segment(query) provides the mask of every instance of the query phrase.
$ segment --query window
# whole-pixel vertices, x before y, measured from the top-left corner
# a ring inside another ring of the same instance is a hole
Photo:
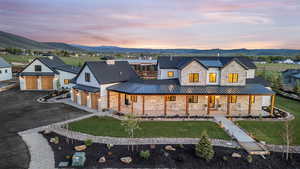
[[[209,83],[216,83],[216,75],[217,77],[216,73],[209,73]]]
[[[69,84],[71,80],[67,79],[64,79],[64,84],[67,85]]]
[[[238,81],[238,73],[230,73],[228,77],[228,82],[231,83],[237,83]]]
[[[194,83],[199,82],[199,73],[190,73],[189,76],[189,81],[190,83]]]
[[[8,73],[8,71],[9,70],[5,69],[5,73]]]
[[[125,105],[130,105],[129,100],[129,95],[125,94]]]
[[[137,96],[131,96],[130,99],[132,102],[137,102]]]
[[[250,102],[251,104],[255,103],[255,96],[250,96]]]
[[[229,101],[231,103],[236,103],[237,101],[237,96],[230,96]]]
[[[174,77],[174,72],[172,71],[170,71],[167,73],[168,77]]]
[[[90,82],[90,73],[85,73],[85,80],[86,82]]]
[[[41,72],[42,70],[42,69],[41,65],[35,65],[35,71],[37,72]]]
[[[190,104],[191,103],[198,103],[198,96],[189,96],[188,100]]]
[[[2,70],[0,70],[0,74],[2,74]]]
[[[167,101],[176,101],[176,96],[167,96]]]

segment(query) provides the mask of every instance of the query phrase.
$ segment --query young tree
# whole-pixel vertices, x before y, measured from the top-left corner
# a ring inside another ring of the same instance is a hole
[[[214,152],[213,147],[209,139],[209,137],[206,131],[203,131],[201,134],[200,139],[198,143],[195,148],[195,152],[198,157],[203,158],[207,161],[210,161],[214,156]]]
[[[135,117],[135,116],[131,114],[127,114],[129,115],[126,115],[126,119],[121,122],[121,126],[122,125],[130,138],[134,138],[134,135],[135,131],[140,129],[139,122]],[[132,151],[134,150],[133,143],[132,145]]]
[[[286,147],[285,153],[284,151],[283,151],[286,155],[286,160],[290,159],[289,158],[290,146],[293,142],[293,128],[290,121],[285,121],[284,124],[284,129],[282,133],[282,137],[285,143]]]

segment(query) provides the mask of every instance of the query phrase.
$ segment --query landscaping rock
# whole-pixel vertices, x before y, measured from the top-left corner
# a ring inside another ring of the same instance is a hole
[[[98,161],[100,163],[105,163],[106,161],[106,160],[105,156],[101,157],[100,157]]]
[[[75,149],[77,151],[82,151],[86,149],[88,147],[85,145],[81,145],[79,146],[75,146],[74,150]]]
[[[241,155],[238,153],[234,153],[233,152],[232,157],[237,158],[241,158]]]
[[[49,130],[45,130],[44,129],[43,134],[50,134],[52,132]]]
[[[69,166],[69,162],[59,162],[58,167],[68,167]]]
[[[170,145],[166,145],[168,146],[165,146],[165,150],[170,151],[175,151],[177,150]]]
[[[129,157],[123,157],[119,160],[122,160],[120,161],[126,164],[128,164],[132,162],[132,158],[128,156]]]

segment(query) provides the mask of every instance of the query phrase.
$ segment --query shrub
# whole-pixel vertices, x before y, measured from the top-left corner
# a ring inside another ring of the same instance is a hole
[[[251,155],[248,155],[246,159],[247,159],[248,163],[252,163],[253,159]]]
[[[84,143],[87,147],[92,145],[93,143],[92,139],[88,139],[84,141]]]
[[[148,150],[142,151],[144,150],[140,151],[139,156],[140,154],[140,158],[141,157],[144,159],[148,160],[150,156],[150,151]]]
[[[199,143],[197,144],[195,148],[195,152],[197,156],[206,160],[206,161],[210,161],[214,156],[214,152],[213,147],[210,141],[206,131],[203,131],[200,138]]]
[[[60,137],[56,136],[54,138],[54,144],[59,144],[59,138]]]

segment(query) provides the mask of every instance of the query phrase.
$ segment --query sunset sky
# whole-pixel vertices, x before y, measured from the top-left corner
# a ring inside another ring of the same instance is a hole
[[[283,48],[300,49],[300,0],[46,0],[0,0],[0,30],[16,34],[40,41],[49,41],[96,46],[109,45],[125,47],[166,48],[194,48],[201,49],[220,48],[224,49],[237,48]]]

